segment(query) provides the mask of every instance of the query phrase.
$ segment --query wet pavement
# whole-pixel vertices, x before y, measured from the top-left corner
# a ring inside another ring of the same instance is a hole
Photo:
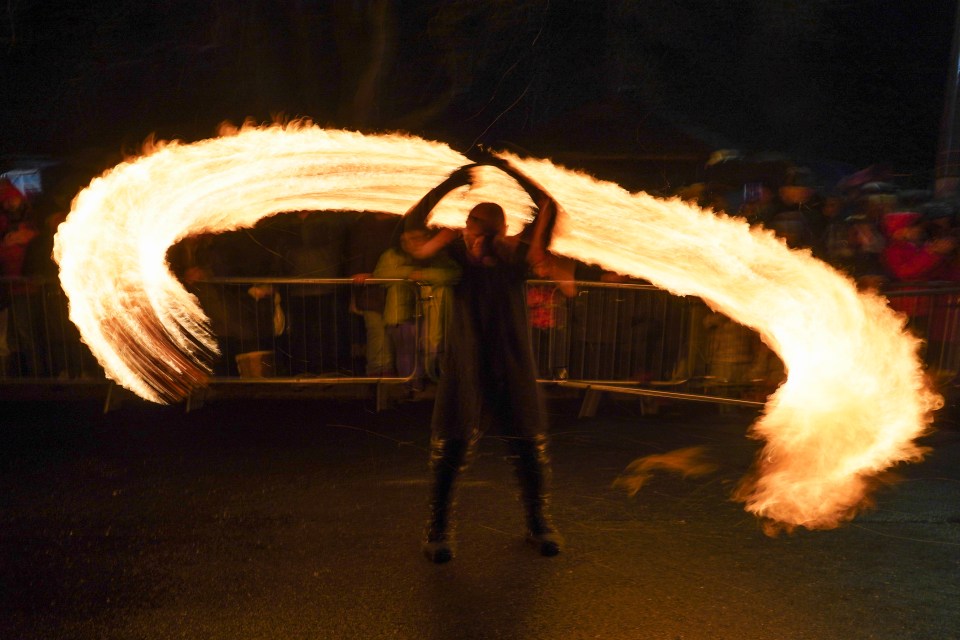
[[[555,520],[567,539],[567,550],[557,558],[541,558],[521,542],[521,515],[504,443],[488,436],[464,477],[458,503],[458,557],[446,566],[431,566],[418,552],[426,505],[429,401],[403,402],[377,414],[369,400],[241,397],[208,401],[199,411],[129,402],[104,415],[99,399],[2,403],[0,440],[0,639],[146,639],[548,639],[819,640],[960,638],[960,432],[950,425],[924,439],[934,450],[925,462],[900,468],[902,481],[878,494],[876,508],[837,530],[766,537],[755,519],[728,498],[758,446],[744,435],[755,413],[706,405],[665,405],[645,416],[638,398],[604,398],[595,417],[578,419],[576,399],[551,399]],[[612,482],[636,457],[704,445],[720,469],[704,478],[658,475],[633,498]]]

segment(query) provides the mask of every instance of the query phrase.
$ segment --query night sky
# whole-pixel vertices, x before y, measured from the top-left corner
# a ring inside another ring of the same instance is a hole
[[[0,15],[0,83],[0,156],[42,154],[106,158],[121,152],[135,152],[147,136],[192,140],[213,136],[219,122],[306,116],[320,124],[369,131],[402,130],[444,141],[461,150],[478,143],[548,156],[570,152],[650,156],[732,147],[747,152],[779,152],[803,160],[824,160],[856,167],[885,162],[914,183],[932,180],[954,29],[955,0],[912,2],[825,0],[615,0],[597,1],[365,0],[57,1],[23,0],[7,4]]]

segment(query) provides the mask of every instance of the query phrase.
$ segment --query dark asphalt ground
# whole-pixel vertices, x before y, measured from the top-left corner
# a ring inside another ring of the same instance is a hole
[[[464,479],[459,502],[459,556],[447,566],[432,566],[418,552],[427,495],[428,401],[404,403],[376,414],[368,400],[256,399],[214,399],[197,411],[129,402],[104,415],[102,399],[0,403],[0,639],[509,639],[820,640],[960,638],[960,432],[951,425],[924,439],[934,450],[925,462],[901,468],[902,482],[878,494],[877,507],[839,529],[766,537],[755,519],[728,498],[758,445],[744,436],[754,413],[699,404],[665,406],[655,415],[641,415],[639,399],[605,398],[596,417],[577,419],[577,401],[551,399],[555,519],[568,540],[565,554],[542,559],[521,541],[520,509],[504,444],[488,436]],[[706,446],[720,470],[703,478],[658,475],[634,498],[611,483],[637,457],[694,445]]]

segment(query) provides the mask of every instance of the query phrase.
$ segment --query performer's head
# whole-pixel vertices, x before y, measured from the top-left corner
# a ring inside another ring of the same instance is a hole
[[[471,255],[478,259],[492,254],[494,238],[505,234],[506,230],[505,214],[501,206],[495,203],[485,202],[477,205],[469,212],[464,231],[464,240]]]
[[[505,215],[501,206],[495,203],[489,202],[483,202],[475,206],[468,214],[466,225],[468,231],[476,235],[495,236],[505,233],[506,229]]]

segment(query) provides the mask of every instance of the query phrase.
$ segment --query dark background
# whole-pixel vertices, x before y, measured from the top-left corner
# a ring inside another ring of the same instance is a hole
[[[802,160],[832,161],[858,168],[883,162],[913,182],[932,182],[954,27],[955,1],[895,2],[876,0],[525,0],[58,0],[18,0],[0,9],[0,155],[47,154],[112,160],[111,154],[136,152],[148,136],[194,140],[215,135],[219,123],[305,116],[320,124],[371,131],[402,130],[447,142],[462,150],[477,142],[587,164],[585,158],[698,158],[714,149],[733,147],[747,153],[774,151]]]

